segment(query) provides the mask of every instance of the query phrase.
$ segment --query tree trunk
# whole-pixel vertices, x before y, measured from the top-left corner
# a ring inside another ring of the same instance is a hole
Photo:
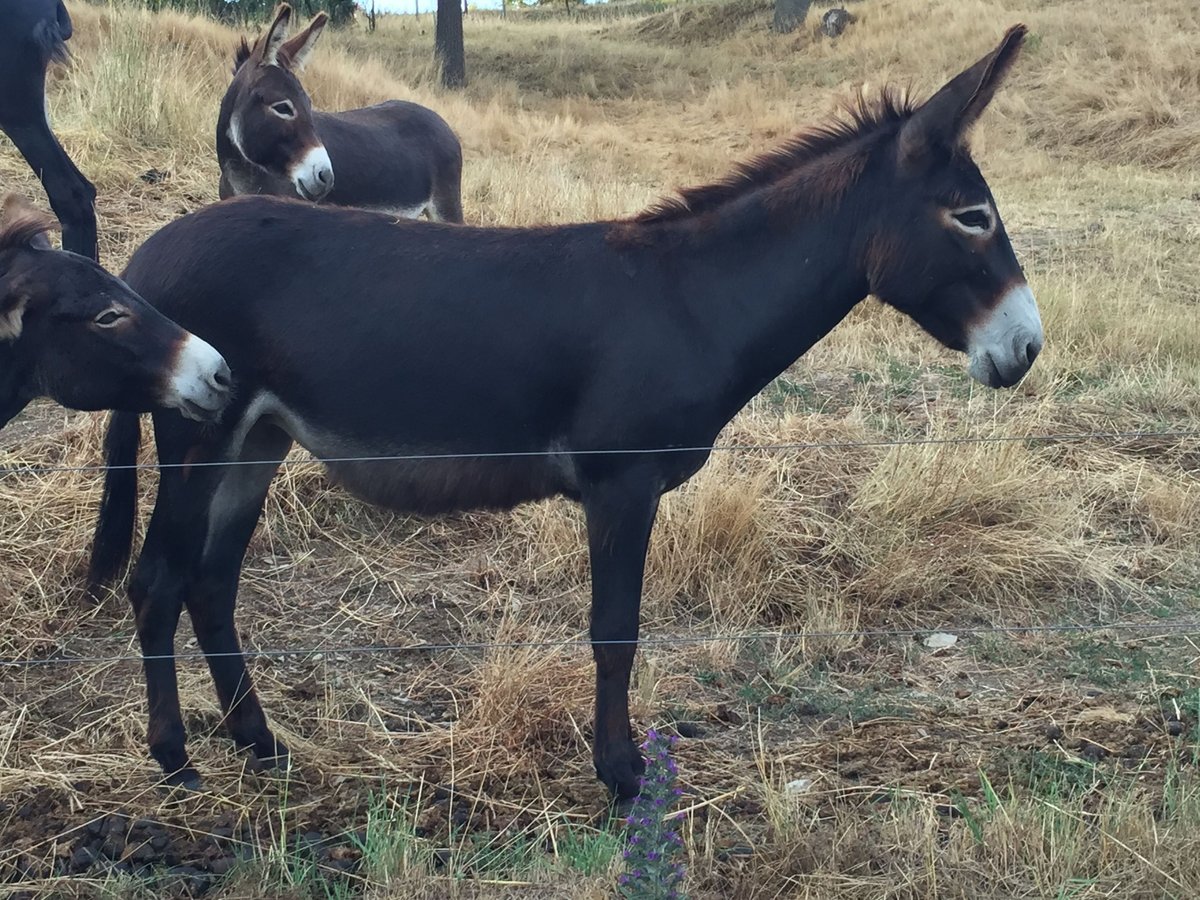
[[[813,0],[775,0],[773,29],[779,33],[790,33],[803,23]]]
[[[435,33],[435,56],[441,71],[441,79],[444,86],[454,88],[466,85],[462,8],[457,0],[438,0]]]

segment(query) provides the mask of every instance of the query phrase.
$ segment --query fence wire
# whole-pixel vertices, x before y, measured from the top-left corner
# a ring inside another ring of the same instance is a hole
[[[1200,430],[1137,431],[1101,431],[1048,434],[895,438],[793,442],[769,444],[723,444],[668,447],[459,452],[295,458],[280,460],[219,460],[176,463],[139,463],[117,466],[98,464],[68,466],[64,465],[0,466],[0,476],[135,470],[189,469],[265,465],[368,463],[557,457],[576,457],[626,455],[630,456],[705,452],[790,452],[863,448],[970,445],[994,443],[1068,443],[1088,441],[1165,440],[1184,440],[1200,438]]]
[[[1046,625],[964,626],[945,625],[933,628],[833,630],[735,633],[703,635],[689,634],[631,639],[591,641],[585,637],[515,641],[459,642],[423,642],[403,645],[379,644],[290,648],[247,649],[241,652],[206,653],[200,650],[155,655],[125,654],[15,659],[0,659],[0,668],[29,668],[60,665],[85,665],[162,660],[198,660],[237,656],[274,659],[306,657],[316,660],[347,656],[390,655],[507,649],[563,649],[580,650],[598,646],[670,647],[711,643],[792,642],[820,639],[855,638],[916,638],[937,633],[974,636],[1061,633],[1149,632],[1157,636],[1177,635],[1200,636],[1200,620],[1163,622],[1066,623]]]
[[[607,645],[674,646],[714,643],[793,642],[818,639],[913,638],[938,632],[974,636],[1054,633],[1156,632],[1160,635],[1200,635],[1200,621],[1157,622],[1070,623],[1020,626],[944,626],[937,628],[734,633],[706,635],[687,634],[624,640],[589,641],[586,637],[519,641],[459,642],[248,649],[238,653],[206,653],[200,650],[149,656],[127,653],[106,655],[29,658],[0,658],[0,670],[62,665],[78,666],[166,659],[195,660],[233,656],[278,659],[478,651],[505,649],[581,649]],[[1200,430],[1148,430],[947,437],[928,437],[671,447],[433,453],[303,458],[276,460],[223,460],[168,464],[156,463],[109,466],[101,464],[70,466],[0,466],[0,476],[128,470],[236,466],[431,461],[576,456],[632,455],[709,452],[795,452],[817,450],[1021,443],[1066,443],[1086,441],[1185,440],[1200,438]]]

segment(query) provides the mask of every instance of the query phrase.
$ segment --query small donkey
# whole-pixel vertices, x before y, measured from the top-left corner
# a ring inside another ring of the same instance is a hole
[[[384,212],[406,218],[418,218],[423,212],[436,221],[462,223],[461,190],[462,155],[459,140],[446,122],[432,110],[411,102],[392,100],[374,106],[333,113],[316,112],[296,73],[302,70],[329,18],[319,12],[305,30],[289,40],[285,39],[293,10],[283,3],[265,34],[251,48],[244,39],[235,56],[234,76],[221,104],[215,145],[221,170],[220,198],[244,194],[292,196]]]

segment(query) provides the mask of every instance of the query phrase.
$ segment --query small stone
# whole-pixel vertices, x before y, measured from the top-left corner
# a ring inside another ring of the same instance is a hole
[[[1184,726],[1182,722],[1176,719],[1171,719],[1166,722],[1166,730],[1169,735],[1175,737],[1182,735],[1184,732]]]
[[[167,847],[170,841],[168,836],[165,833],[159,832],[154,834],[150,837],[149,844],[154,850],[161,851]]]
[[[703,737],[704,732],[699,724],[692,722],[681,722],[676,724],[676,730],[682,737],[691,739]]]
[[[1064,732],[1062,728],[1055,724],[1048,724],[1043,729],[1043,733],[1047,740],[1052,741],[1058,741],[1064,736]]]

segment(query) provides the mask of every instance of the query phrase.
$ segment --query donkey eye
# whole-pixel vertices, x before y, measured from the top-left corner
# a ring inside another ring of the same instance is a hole
[[[291,102],[286,100],[275,103],[271,105],[271,111],[283,118],[291,118],[295,116],[294,108]]]
[[[94,319],[94,323],[101,327],[112,327],[125,317],[125,313],[115,309],[108,309],[101,313]]]
[[[982,208],[970,208],[949,213],[951,217],[964,231],[976,234],[990,231],[992,227],[992,218],[988,211]]]

